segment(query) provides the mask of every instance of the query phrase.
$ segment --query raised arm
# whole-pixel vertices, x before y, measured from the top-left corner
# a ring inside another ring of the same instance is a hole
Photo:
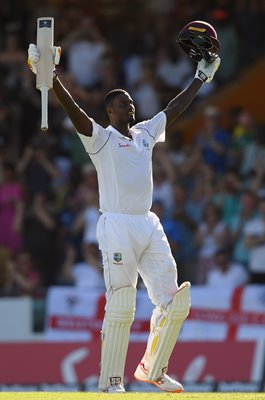
[[[77,132],[86,136],[92,136],[92,122],[88,115],[82,110],[74,100],[71,95],[68,91],[64,86],[58,77],[56,72],[54,70],[54,74],[53,89],[55,94],[58,100],[71,120]],[[37,64],[39,60],[40,56],[38,49],[35,44],[30,44],[28,51],[28,64],[32,72],[36,74],[37,70]],[[53,55],[54,65],[58,65],[60,60],[60,55],[61,51],[60,47],[53,47]]]
[[[78,105],[74,100],[71,95],[68,91],[64,86],[57,75],[53,83],[53,90],[58,100],[71,120],[77,132],[86,136],[92,136],[92,121],[88,116]]]
[[[210,63],[208,63],[203,59],[199,62],[197,68],[196,73],[194,79],[189,86],[188,86],[180,93],[176,97],[171,100],[164,111],[167,117],[167,128],[174,123],[177,119],[185,110],[191,103],[195,97],[202,85],[209,82],[213,79],[215,73],[219,67],[220,63],[220,59],[218,56],[215,60]]]

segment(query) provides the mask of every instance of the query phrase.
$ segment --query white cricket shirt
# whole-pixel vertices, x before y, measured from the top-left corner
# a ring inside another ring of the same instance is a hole
[[[152,151],[155,143],[165,141],[166,115],[162,110],[151,119],[137,124],[130,128],[131,139],[125,136],[111,126],[104,128],[92,120],[93,128],[92,136],[90,137],[78,134],[97,171],[99,188],[100,211],[105,212],[140,215],[138,214],[144,214],[150,210],[152,202],[153,179],[152,174]]]

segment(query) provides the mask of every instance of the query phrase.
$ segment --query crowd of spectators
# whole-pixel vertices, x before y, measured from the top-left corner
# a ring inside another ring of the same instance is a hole
[[[176,45],[177,32],[188,22],[197,19],[207,20],[215,26],[221,43],[221,67],[213,83],[203,86],[195,103],[228,84],[245,68],[265,52],[264,39],[265,4],[263,0],[211,1],[137,0],[133,1],[101,0],[96,1],[66,0],[20,2],[15,0],[0,4],[0,291],[2,295],[17,294],[37,294],[40,289],[55,285],[83,285],[103,287],[102,268],[94,229],[99,215],[96,172],[64,112],[51,92],[49,96],[49,130],[47,135],[40,132],[40,94],[35,88],[35,78],[27,66],[27,49],[30,42],[35,43],[37,16],[55,16],[55,44],[62,46],[62,57],[59,69],[60,77],[79,105],[98,122],[106,127],[107,117],[103,108],[103,100],[106,93],[113,88],[122,87],[130,92],[136,104],[137,120],[150,118],[193,79],[195,67]],[[265,128],[245,109],[231,110],[232,119],[224,126],[222,110],[209,105],[205,108],[204,123],[188,144],[180,131],[171,132],[166,144],[156,146],[154,153],[154,188],[153,209],[160,217],[178,265],[180,282],[187,279],[196,284],[240,285],[248,282],[265,283],[265,169],[264,165],[265,143],[264,138]]]

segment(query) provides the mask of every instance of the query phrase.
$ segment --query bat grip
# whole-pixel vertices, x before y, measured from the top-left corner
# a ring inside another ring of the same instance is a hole
[[[40,86],[41,96],[41,130],[46,131],[48,128],[48,92],[49,88],[46,86],[42,86],[41,88]]]

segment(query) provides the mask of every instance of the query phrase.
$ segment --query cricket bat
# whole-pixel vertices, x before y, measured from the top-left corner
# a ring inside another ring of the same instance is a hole
[[[37,19],[37,47],[40,53],[40,58],[37,64],[36,84],[36,88],[41,91],[41,129],[45,132],[48,128],[48,92],[53,86],[53,71],[54,67],[53,60],[53,54],[54,18],[50,17],[42,17]]]

